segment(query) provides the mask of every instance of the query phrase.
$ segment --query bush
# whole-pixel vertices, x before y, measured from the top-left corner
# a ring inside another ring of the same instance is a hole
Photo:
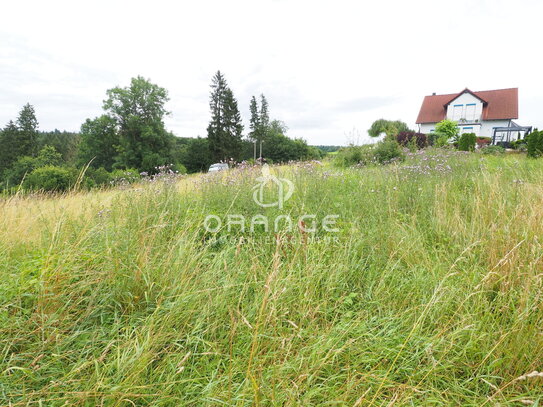
[[[264,142],[263,149],[263,156],[267,161],[272,160],[277,163],[293,161],[317,159],[321,158],[320,152],[315,148],[309,146],[305,140],[301,139],[292,139],[280,133],[274,133],[270,131]]]
[[[69,169],[53,166],[46,166],[35,169],[31,172],[26,179],[24,185],[29,189],[55,192],[68,190],[75,180],[73,173]]]
[[[141,178],[140,173],[135,169],[128,169],[124,170],[119,169],[112,171],[110,178],[110,183],[114,185],[125,185],[133,183],[139,181]]]
[[[335,156],[334,161],[335,165],[342,167],[347,167],[352,166],[358,164],[362,164],[366,165],[373,161],[374,155],[373,156],[374,145],[363,145],[361,146],[352,146],[341,148]]]
[[[441,147],[448,146],[449,144],[449,138],[447,135],[435,133],[431,133],[427,135],[428,145],[437,147]]]
[[[491,146],[484,147],[481,149],[481,153],[486,154],[493,155],[497,155],[504,154],[505,152],[505,148],[495,145],[489,145]]]
[[[102,167],[96,169],[90,166],[85,173],[85,178],[89,181],[88,184],[90,186],[100,186],[109,184],[111,178],[111,174],[107,170]]]
[[[527,140],[525,139],[520,139],[510,142],[510,148],[517,150],[524,151],[526,151],[527,144]]]
[[[458,140],[459,129],[456,121],[446,119],[436,124],[436,132],[439,136],[438,140],[445,139],[447,143],[452,141],[453,142],[457,142]],[[442,144],[442,142],[439,143]]]
[[[19,185],[24,179],[29,174],[36,168],[36,162],[35,158],[28,156],[24,156],[17,159],[17,160],[10,169],[6,170],[5,175],[5,182],[8,187],[14,187]]]
[[[377,144],[373,152],[374,158],[377,163],[383,164],[391,162],[397,160],[401,160],[405,159],[405,155],[402,150],[399,144],[395,140],[391,139],[385,139]]]
[[[386,164],[393,161],[405,159],[405,155],[400,146],[393,138],[388,137],[378,143],[373,145],[351,146],[343,148],[336,154],[334,161],[335,165],[342,167],[346,167],[359,164],[363,165],[374,164]]]
[[[18,158],[16,162],[4,173],[4,184],[10,187],[19,185],[24,179],[27,176],[34,170],[41,167],[50,166],[60,166],[62,159],[61,154],[57,152],[55,148],[46,144],[39,152],[37,157],[23,156]]]
[[[405,131],[400,133],[396,136],[396,140],[399,145],[407,147],[412,144],[416,145],[417,149],[422,149],[428,146],[428,139],[426,135],[421,133],[417,133],[413,131]]]
[[[190,139],[181,154],[181,162],[186,168],[187,172],[191,173],[203,171],[207,170],[212,163],[214,162],[210,152],[207,138],[199,138]]]
[[[463,151],[474,151],[476,143],[476,137],[475,133],[465,133],[460,136],[458,143],[458,150]]]
[[[526,137],[527,141],[527,153],[528,157],[537,158],[543,156],[543,131],[535,131]]]
[[[177,163],[178,164],[174,164],[172,169],[180,174],[187,174],[187,170],[185,166],[183,164]]]

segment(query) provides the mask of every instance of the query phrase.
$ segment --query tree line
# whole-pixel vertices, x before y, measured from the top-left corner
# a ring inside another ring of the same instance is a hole
[[[81,169],[85,169],[85,182],[90,186],[104,183],[116,173],[127,172],[152,174],[165,166],[180,173],[204,171],[214,162],[239,162],[245,160],[261,159],[270,162],[286,162],[292,160],[317,159],[323,154],[322,150],[308,145],[303,139],[293,139],[286,136],[287,126],[279,120],[270,119],[268,102],[264,95],[260,95],[259,100],[254,96],[250,99],[250,128],[246,135],[237,101],[223,74],[219,70],[212,78],[209,104],[211,117],[207,129],[207,137],[187,138],[177,137],[165,127],[164,120],[169,113],[165,107],[169,99],[167,90],[139,76],[131,79],[129,86],[108,89],[102,106],[103,112],[100,116],[86,119],[78,133],[56,131],[50,132],[40,132],[34,107],[28,103],[22,108],[16,120],[9,122],[0,132],[0,189],[7,190],[23,187],[42,189],[62,189],[77,179]]]

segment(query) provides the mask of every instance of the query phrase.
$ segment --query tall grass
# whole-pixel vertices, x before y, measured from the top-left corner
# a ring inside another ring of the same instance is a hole
[[[500,157],[432,152],[411,155],[405,164],[341,170],[315,164],[278,167],[276,173],[293,181],[297,189],[283,210],[257,207],[251,198],[258,168],[181,179],[176,185],[157,183],[121,190],[69,194],[55,197],[18,197],[0,203],[0,406],[183,406],[224,405],[249,406],[512,405],[538,403],[543,378],[530,372],[543,370],[542,256],[543,162],[519,157]],[[338,214],[338,234],[320,231],[314,236],[296,231],[265,232],[261,226],[253,233],[224,229],[214,234],[204,231],[203,222],[207,214],[244,216],[289,214],[295,220],[303,214]]]

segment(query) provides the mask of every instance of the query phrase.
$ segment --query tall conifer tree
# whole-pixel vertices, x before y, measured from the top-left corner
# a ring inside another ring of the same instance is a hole
[[[252,96],[250,103],[250,115],[251,113],[250,122],[250,129],[249,138],[253,141],[258,141],[258,135],[260,127],[260,119],[259,115],[258,106],[255,96]]]
[[[17,120],[18,134],[18,147],[16,153],[17,157],[24,156],[34,156],[37,154],[38,146],[38,122],[35,115],[35,111],[33,106],[27,103],[20,112]]]
[[[218,71],[212,79],[210,101],[211,119],[207,130],[209,146],[213,159],[217,161],[221,160],[238,159],[241,152],[241,138],[243,127],[237,102],[223,75]]]
[[[259,121],[259,136],[260,140],[265,139],[268,132],[270,121],[268,108],[268,104],[267,100],[263,94],[261,94],[261,101]]]
[[[10,168],[17,159],[19,155],[19,142],[18,140],[19,130],[17,126],[13,121],[9,121],[7,125],[0,133],[0,177],[3,173],[3,172]]]

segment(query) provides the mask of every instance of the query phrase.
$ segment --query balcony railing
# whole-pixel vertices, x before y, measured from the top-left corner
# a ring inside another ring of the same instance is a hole
[[[462,117],[460,118],[448,117],[449,120],[453,120],[457,122],[459,124],[474,124],[481,123],[481,116],[476,116],[478,117]]]

